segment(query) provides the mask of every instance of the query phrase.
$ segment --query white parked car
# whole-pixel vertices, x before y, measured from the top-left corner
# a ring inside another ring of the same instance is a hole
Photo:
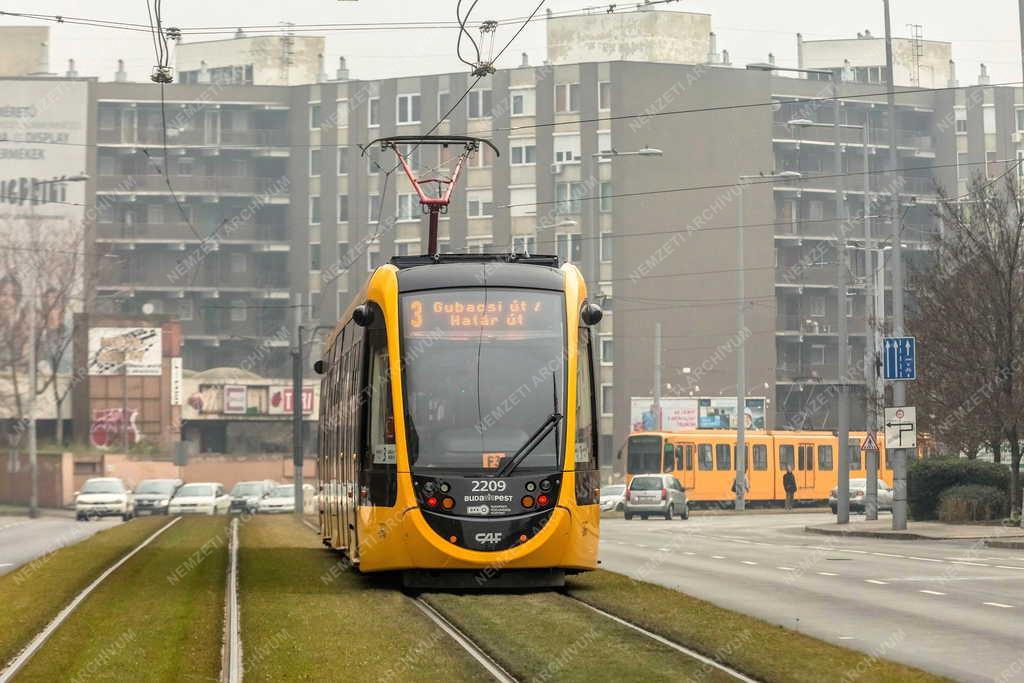
[[[75,503],[76,519],[82,521],[105,516],[121,516],[125,522],[133,517],[133,502],[132,493],[121,478],[105,477],[103,478],[92,478],[86,481],[81,490],[75,494]]]
[[[211,482],[203,483],[189,483],[181,487],[170,501],[168,514],[173,515],[194,514],[217,515],[227,513],[232,499],[226,492],[222,484]]]
[[[276,486],[269,495],[258,502],[257,513],[281,513],[285,512],[289,513],[294,512],[295,508],[294,486],[289,484]]]
[[[626,486],[623,484],[615,484],[601,487],[600,492],[600,507],[601,511],[613,511],[620,512],[624,509]]]
[[[866,492],[867,480],[862,478],[851,478],[849,482],[849,508],[851,512],[865,512],[867,499]],[[885,482],[879,479],[877,485],[877,507],[879,511],[887,510],[891,512],[893,505],[894,492]],[[830,490],[829,505],[833,514],[837,514],[838,504],[837,487]]]

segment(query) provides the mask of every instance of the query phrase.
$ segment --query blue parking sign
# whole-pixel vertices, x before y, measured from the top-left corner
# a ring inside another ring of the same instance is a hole
[[[883,342],[884,364],[884,379],[898,381],[916,380],[916,341],[914,337],[886,337]]]

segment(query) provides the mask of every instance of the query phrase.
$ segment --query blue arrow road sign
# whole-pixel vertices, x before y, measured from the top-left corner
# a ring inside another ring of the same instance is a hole
[[[916,379],[916,340],[912,337],[893,337],[884,339],[883,347],[884,353],[884,379],[889,380],[903,381]]]

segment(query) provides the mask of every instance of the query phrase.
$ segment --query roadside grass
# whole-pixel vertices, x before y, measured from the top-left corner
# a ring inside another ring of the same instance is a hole
[[[885,681],[889,683],[920,683],[949,680],[920,670],[886,660],[884,650],[874,655],[845,648],[751,617],[724,609],[680,592],[606,571],[596,571],[570,578],[567,586],[571,595],[737,669],[754,678],[765,681],[792,683],[817,683],[821,681],[860,680]],[[893,648],[900,645],[899,631],[893,631]]]
[[[117,681],[216,681],[220,675],[224,609],[224,592],[227,563],[227,519],[223,518],[186,518],[175,524],[111,575],[76,610],[18,675],[18,681],[96,680]],[[158,525],[167,523],[168,518],[156,518]]]
[[[826,507],[797,507],[792,510],[788,511],[781,507],[748,508],[742,512],[726,507],[714,507],[705,509],[690,507],[690,516],[721,516],[744,515],[787,515],[830,512],[830,508]],[[624,519],[624,513],[620,511],[603,511],[600,519]]]
[[[520,680],[539,681],[706,681],[713,683],[735,680],[722,672],[660,644],[628,628],[603,617],[557,593],[544,592],[528,594],[486,594],[474,595],[432,594],[426,596],[428,601],[483,648],[497,661]]]
[[[490,681],[488,674],[400,592],[392,579],[367,577],[348,569],[341,556],[325,549],[311,530],[290,517],[254,517],[240,528],[239,574],[243,662],[245,681],[307,680],[312,681]]]
[[[112,564],[167,522],[167,518],[151,518],[135,520],[101,531],[76,544],[66,546],[34,560],[0,577],[0,668],[11,659],[79,592]],[[59,538],[55,540],[55,546],[73,539]]]

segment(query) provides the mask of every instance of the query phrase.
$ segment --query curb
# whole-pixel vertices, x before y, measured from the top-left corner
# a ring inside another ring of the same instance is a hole
[[[803,531],[810,533],[832,536],[875,538],[916,541],[917,540],[956,540],[948,537],[942,537],[926,536],[909,532],[893,532],[848,530],[815,528],[816,527],[806,526]]]
[[[987,540],[986,540],[984,544],[988,547],[1015,549],[1024,550],[1024,540],[1018,541]]]

